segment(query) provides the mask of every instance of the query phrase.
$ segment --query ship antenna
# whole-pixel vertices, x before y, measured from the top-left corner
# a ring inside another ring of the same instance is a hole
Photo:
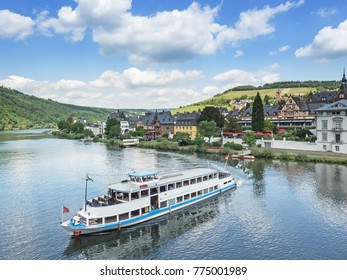
[[[86,176],[84,179],[86,181],[85,188],[85,211],[86,213],[87,201],[87,191],[88,181],[93,181],[93,179],[91,179],[88,175],[87,173]]]

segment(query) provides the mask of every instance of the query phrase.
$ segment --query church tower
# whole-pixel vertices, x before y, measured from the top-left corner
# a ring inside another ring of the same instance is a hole
[[[333,100],[333,102],[335,102],[339,100],[346,99],[347,99],[347,81],[345,71],[345,67],[343,71],[343,76],[341,81],[341,85],[338,91]]]

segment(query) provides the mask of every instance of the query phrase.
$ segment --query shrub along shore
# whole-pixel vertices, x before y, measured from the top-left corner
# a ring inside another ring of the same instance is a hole
[[[330,152],[314,152],[310,151],[290,150],[284,150],[265,148],[255,148],[255,147],[251,149],[251,153],[255,158],[274,159],[285,161],[310,162],[323,163],[336,164],[340,164],[347,165],[347,156],[342,154],[338,154]],[[160,150],[175,151],[186,153],[200,153],[220,155],[224,158],[226,155],[230,155],[229,160],[231,160],[231,155],[240,153],[239,151],[226,147],[204,146],[198,147],[197,145],[181,146],[176,142],[166,141],[141,141],[137,147],[143,148],[147,148]]]
[[[347,165],[347,155],[328,152],[318,152],[294,150],[286,150],[270,148],[264,148],[254,147],[251,149],[251,153],[255,158],[274,159],[285,161],[310,162]],[[148,141],[140,141],[137,147],[144,148],[178,152],[183,153],[188,153],[192,154],[196,153],[205,154],[211,154],[223,156],[223,160],[226,155],[230,155],[229,160],[231,160],[231,155],[237,155],[240,151],[238,144],[230,144],[232,145],[222,147],[218,146],[194,145],[180,146],[178,142],[163,140],[162,138],[158,140]],[[114,148],[118,149],[123,141],[116,139],[105,139],[94,137],[92,142],[101,142],[106,144],[110,148]],[[83,135],[75,135],[68,137],[65,135],[54,134],[60,138],[81,139]]]

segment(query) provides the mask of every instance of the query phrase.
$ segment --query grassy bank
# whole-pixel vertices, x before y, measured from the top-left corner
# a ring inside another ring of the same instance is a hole
[[[252,148],[252,153],[256,158],[275,159],[286,161],[310,162],[322,163],[339,164],[347,165],[347,156],[345,155],[328,152],[315,152],[309,151],[289,150],[285,150],[265,148]]]
[[[253,155],[257,158],[274,159],[285,161],[310,162],[320,163],[339,164],[347,165],[347,156],[345,155],[328,152],[313,152],[309,151],[287,150],[281,150],[265,148],[252,148],[251,153]],[[188,146],[180,147],[177,142],[163,141],[143,141],[145,142],[140,142],[139,147],[142,148],[148,148],[160,150],[175,151],[187,153],[200,153],[220,155],[224,156],[228,154],[232,155],[238,153],[238,151],[227,148],[214,148],[206,146],[199,147],[195,145],[196,146]]]

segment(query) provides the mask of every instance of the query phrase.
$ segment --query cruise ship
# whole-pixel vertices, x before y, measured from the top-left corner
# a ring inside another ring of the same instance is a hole
[[[113,230],[117,230],[147,221],[183,208],[212,197],[237,186],[235,179],[228,173],[208,168],[194,168],[161,176],[155,171],[133,171],[129,173],[127,178],[118,183],[108,185],[108,193],[85,201],[84,206],[78,213],[71,218],[61,223],[62,227],[72,236],[77,236],[96,233]]]

